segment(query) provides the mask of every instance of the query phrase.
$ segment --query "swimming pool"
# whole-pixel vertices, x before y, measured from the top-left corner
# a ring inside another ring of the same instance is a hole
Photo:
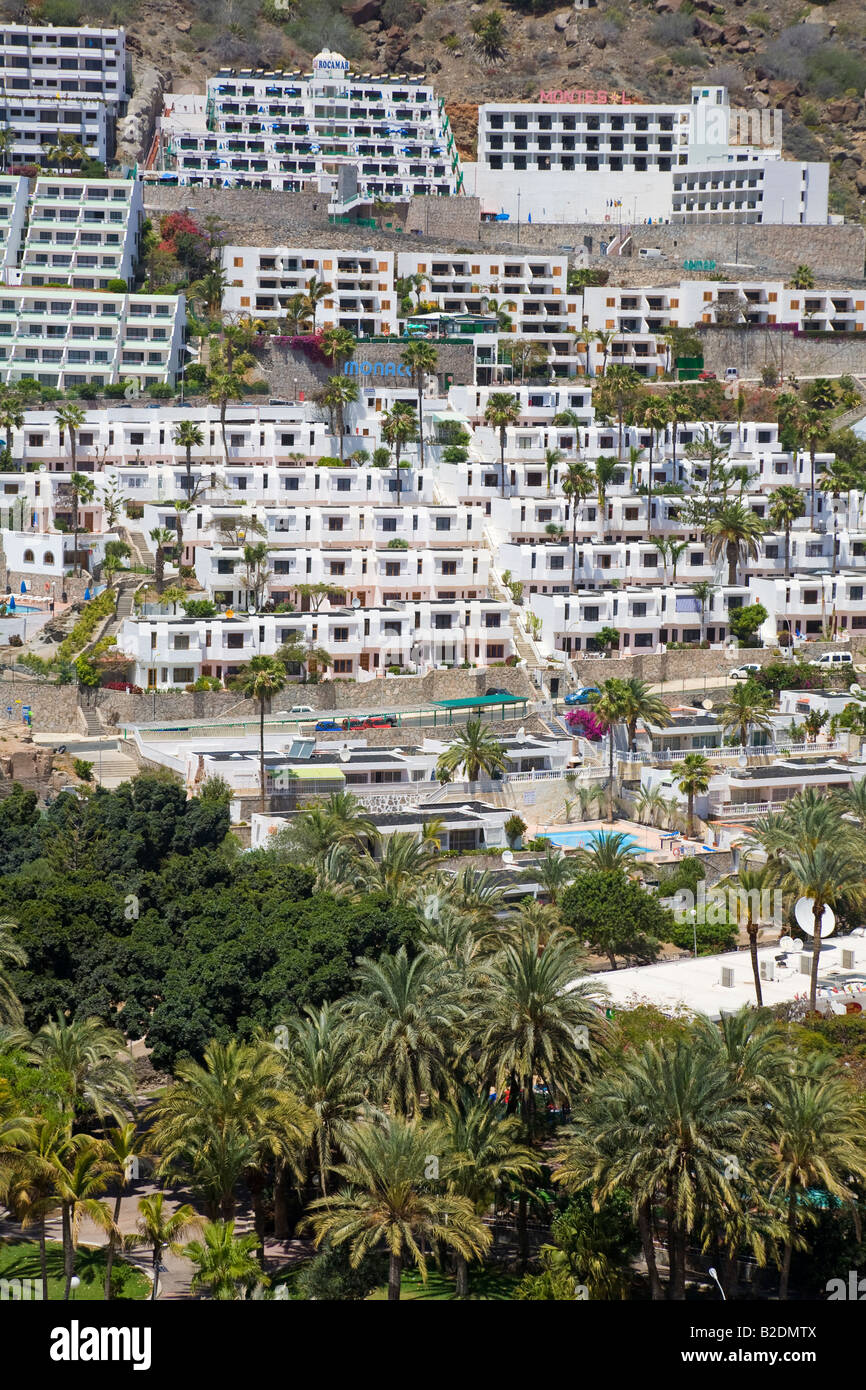
[[[575,830],[572,831],[545,832],[539,836],[562,848],[592,848],[600,835],[603,836],[608,832],[600,831]],[[624,834],[622,844],[624,848],[631,848],[637,853],[643,853],[647,852],[645,848],[640,846],[635,836]]]

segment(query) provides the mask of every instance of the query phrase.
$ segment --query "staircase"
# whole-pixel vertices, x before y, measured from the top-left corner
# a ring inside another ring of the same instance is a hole
[[[79,711],[85,725],[85,730],[88,735],[96,736],[104,734],[104,730],[96,709],[79,705]]]
[[[152,568],[153,562],[144,534],[139,531],[134,531],[126,526],[125,533],[132,552],[132,560],[134,564],[147,568]]]

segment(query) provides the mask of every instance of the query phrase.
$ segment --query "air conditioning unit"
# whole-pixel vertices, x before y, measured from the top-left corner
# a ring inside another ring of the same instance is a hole
[[[721,967],[721,986],[728,988],[733,988],[735,984],[735,977],[733,968],[727,967]]]
[[[762,960],[760,963],[760,979],[767,981],[774,981],[774,962],[771,960]]]
[[[799,973],[806,975],[811,975],[812,965],[812,958],[811,954],[801,953],[800,958]]]
[[[855,952],[851,949],[843,949],[841,955],[842,968],[847,970],[855,968]]]

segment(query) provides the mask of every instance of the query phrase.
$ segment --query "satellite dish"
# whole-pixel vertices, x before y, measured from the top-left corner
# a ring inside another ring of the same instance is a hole
[[[862,688],[858,683],[852,683],[849,687],[849,692],[857,695],[861,695],[863,693]]]
[[[748,757],[744,754],[740,754],[737,759],[738,766],[745,769],[748,765]]]
[[[514,853],[509,849],[507,849],[502,852],[501,858],[503,863],[510,864],[514,862]]]
[[[521,726],[517,731],[517,735],[518,739],[523,740],[526,736],[526,732],[525,727]]]
[[[345,763],[351,760],[351,750],[347,747],[340,748],[339,757],[341,762]]]
[[[802,930],[809,935],[813,935],[814,921],[813,913],[814,905],[814,899],[810,897],[801,897],[795,905],[795,919]],[[835,928],[836,920],[832,909],[828,905],[823,912],[820,925],[820,934],[822,939],[831,935]]]
[[[361,601],[357,596],[352,599],[351,605],[353,609],[357,609],[361,607]]]
[[[780,949],[784,952],[789,952],[797,949],[797,943],[795,939],[789,935],[784,935],[780,938],[779,945]]]
[[[711,711],[713,708],[713,701],[709,699],[705,699],[702,703],[702,708],[707,711]]]

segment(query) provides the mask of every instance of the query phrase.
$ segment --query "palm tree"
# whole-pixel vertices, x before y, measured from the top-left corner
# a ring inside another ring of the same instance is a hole
[[[257,1286],[266,1285],[271,1281],[262,1272],[255,1253],[260,1248],[257,1234],[235,1236],[235,1222],[231,1221],[205,1222],[202,1229],[203,1239],[190,1241],[183,1249],[183,1254],[197,1267],[190,1286],[193,1294],[206,1290],[217,1300],[236,1300],[241,1292],[250,1293]]]
[[[112,1222],[106,1254],[106,1264],[104,1288],[104,1297],[107,1302],[111,1297],[111,1274],[117,1243],[117,1237],[123,1193],[131,1175],[132,1161],[139,1151],[138,1137],[134,1123],[127,1123],[109,1131],[103,1143],[103,1156],[116,1186],[116,1194]]]
[[[93,479],[73,470],[70,476],[69,484],[71,495],[71,503],[74,543],[75,569],[76,575],[80,575],[81,571],[80,558],[78,547],[78,537],[80,533],[80,505],[92,500],[95,494],[95,483]]]
[[[173,436],[173,443],[185,449],[185,466],[184,489],[188,500],[192,500],[192,449],[203,447],[205,440],[203,430],[194,422],[190,420],[184,420],[178,424]]]
[[[270,572],[267,567],[269,552],[267,542],[263,541],[251,544],[247,542],[243,548],[243,559],[245,570],[245,580],[249,595],[256,610],[260,609],[263,599],[264,588],[270,576]]]
[[[416,882],[436,868],[437,856],[429,840],[420,839],[411,832],[395,832],[387,837],[379,857],[375,858],[369,853],[363,854],[357,862],[358,879],[367,892],[382,892],[394,901],[398,901]]]
[[[599,534],[603,534],[606,528],[605,523],[606,519],[605,514],[607,489],[616,479],[618,464],[618,459],[602,456],[597,459],[595,465],[595,479],[598,510]]]
[[[644,815],[650,825],[657,825],[664,816],[666,809],[666,802],[658,788],[648,788],[642,785],[635,796],[634,803],[635,812],[639,823],[644,823]]]
[[[341,327],[326,328],[321,337],[321,348],[324,355],[332,361],[338,375],[342,370],[346,361],[351,357],[357,346],[357,341],[351,331]]]
[[[317,1009],[307,1005],[302,1016],[290,1020],[287,1026],[289,1034],[284,1053],[285,1073],[289,1087],[313,1116],[314,1124],[313,1140],[321,1194],[327,1195],[329,1169],[364,1101],[364,1097],[352,1035],[344,1018],[332,1003],[326,1002]]]
[[[94,1113],[101,1123],[107,1115],[120,1124],[125,1123],[134,1095],[131,1061],[121,1034],[105,1026],[100,1019],[93,1017],[68,1021],[59,1013],[57,1020],[45,1024],[32,1039],[26,1049],[29,1058],[40,1070],[50,1093],[56,1098],[58,1108],[67,1124],[72,1125]]]
[[[424,379],[426,375],[435,373],[438,365],[438,350],[433,343],[416,340],[409,343],[401,353],[401,361],[410,369],[417,393],[417,411],[419,430],[419,465],[422,472],[424,467],[424,440],[423,405]]]
[[[506,478],[504,461],[508,427],[517,423],[521,414],[520,400],[516,395],[504,392],[492,392],[489,397],[485,408],[484,419],[487,424],[498,430],[500,451],[500,471],[501,497],[505,497]]]
[[[642,414],[642,422],[651,432],[651,440],[648,479],[648,499],[651,503],[652,489],[652,475],[654,446],[657,434],[664,434],[667,426],[673,418],[672,412],[665,399],[654,396],[645,405]]]
[[[325,1238],[334,1246],[349,1243],[351,1267],[356,1268],[367,1253],[383,1245],[389,1252],[388,1301],[400,1300],[402,1270],[407,1261],[413,1262],[426,1282],[427,1268],[426,1246],[438,1243],[468,1260],[481,1257],[491,1245],[491,1235],[467,1197],[440,1192],[431,1187],[430,1139],[420,1123],[389,1115],[378,1121],[355,1125],[347,1143],[348,1157],[333,1170],[346,1181],[341,1192],[312,1202],[307,1220],[319,1245]]]
[[[23,427],[24,421],[23,403],[19,394],[12,388],[5,386],[0,388],[0,426],[4,430],[5,438],[2,455],[7,466],[11,467],[13,462],[14,430]],[[0,129],[0,138],[5,133]]]
[[[4,1148],[9,1141],[16,1146],[10,1162],[0,1165],[0,1194],[24,1229],[37,1225],[42,1285],[42,1297],[45,1302],[49,1299],[46,1236],[46,1221],[59,1207],[58,1183],[61,1172],[65,1169],[81,1140],[70,1135],[65,1124],[43,1119],[36,1121],[16,1121],[13,1134],[4,1138]]]
[[[357,383],[353,378],[342,376],[333,376],[329,380],[321,395],[322,402],[328,409],[331,414],[331,433],[335,433],[334,424],[336,420],[336,432],[339,438],[339,459],[344,460],[345,435],[344,414],[346,405],[356,402],[359,397],[359,389]]]
[[[783,485],[777,489],[771,497],[768,510],[770,522],[774,529],[784,530],[784,560],[786,577],[790,575],[790,541],[792,524],[805,512],[805,504],[801,489],[793,485]]]
[[[607,817],[609,821],[614,822],[614,772],[615,730],[617,725],[626,722],[630,708],[628,691],[624,682],[618,678],[609,678],[602,682],[599,691],[591,696],[588,703],[596,717],[603,726],[608,738],[609,767],[607,805]]]
[[[581,871],[602,872],[628,871],[634,868],[639,861],[638,852],[633,845],[628,843],[631,837],[621,832],[599,833],[593,836],[590,848],[581,848],[575,857],[580,865]]]
[[[694,838],[694,800],[696,795],[707,792],[713,769],[708,759],[701,753],[693,752],[686,754],[680,765],[680,775],[677,782],[679,790],[687,797],[688,833],[689,838]]]
[[[671,416],[672,458],[675,475],[676,469],[678,432],[679,425],[687,422],[693,417],[694,409],[688,394],[680,388],[674,388],[668,394],[667,401]]]
[[[653,694],[649,684],[634,677],[624,678],[626,712],[624,718],[630,749],[634,746],[638,722],[660,729],[670,726],[671,721],[670,710],[662,698]]]
[[[150,531],[149,536],[156,546],[155,559],[155,581],[156,591],[158,595],[162,594],[165,582],[165,557],[167,548],[177,541],[177,532],[162,526],[157,526]]]
[[[685,1299],[685,1255],[688,1236],[697,1230],[706,1211],[742,1212],[745,1191],[754,1190],[747,1177],[755,1146],[753,1117],[725,1063],[688,1039],[664,1043],[645,1042],[638,1051],[625,1054],[613,1065],[598,1070],[584,1093],[580,1126],[574,1130],[555,1177],[569,1189],[589,1185],[594,1204],[602,1204],[617,1189],[628,1193],[641,1238],[653,1300],[663,1296],[654,1249],[654,1211],[661,1204],[666,1218],[669,1266],[669,1298]]]
[[[275,657],[259,655],[253,657],[236,679],[235,684],[245,697],[259,701],[259,751],[260,773],[260,809],[264,814],[266,803],[266,785],[264,739],[265,704],[284,689],[287,683],[287,672],[284,664]]]
[[[798,422],[801,441],[808,447],[810,460],[810,526],[814,530],[815,522],[816,484],[816,470],[815,463],[817,447],[825,439],[828,429],[824,410],[814,406],[800,412]]]
[[[709,581],[696,581],[690,585],[691,591],[698,601],[700,608],[700,622],[701,644],[705,639],[706,626],[705,622],[706,608],[716,590],[716,586]]]
[[[308,281],[304,298],[311,318],[315,318],[317,307],[319,303],[333,293],[333,287],[329,282],[320,281],[314,274]]]
[[[516,1117],[506,1117],[486,1099],[469,1088],[463,1088],[453,1102],[447,1103],[438,1110],[431,1134],[431,1149],[443,1159],[441,1174],[449,1194],[465,1198],[480,1218],[495,1200],[497,1189],[503,1184],[515,1184],[540,1171],[538,1161],[530,1149],[519,1143],[520,1124]],[[468,1298],[468,1259],[458,1251],[456,1289],[458,1299]]]
[[[419,1113],[422,1096],[451,1089],[447,1066],[449,1042],[466,1013],[441,961],[419,954],[410,959],[404,946],[394,955],[383,955],[376,961],[360,958],[357,964],[358,987],[349,1004],[347,1016],[367,1065],[375,1081],[376,1092],[394,1113],[406,1116]]]
[[[752,864],[748,855],[744,854],[737,873],[729,876],[723,881],[731,883],[744,895],[745,907],[745,927],[748,939],[757,1006],[762,1007],[762,991],[757,950],[760,921],[760,904],[765,901],[764,894],[768,893],[778,882],[778,867],[769,862]]]
[[[607,372],[607,364],[610,347],[616,336],[615,330],[595,330],[592,335],[593,339],[602,350],[603,357],[602,362],[602,376],[606,376]]]
[[[309,332],[313,322],[310,306],[303,294],[295,294],[289,298],[284,307],[285,312],[284,317],[286,333],[290,336],[300,336]]]
[[[55,1178],[55,1189],[61,1209],[65,1276],[64,1301],[69,1299],[81,1224],[85,1217],[110,1235],[114,1233],[114,1223],[106,1205],[98,1198],[107,1185],[109,1170],[103,1157],[102,1144],[88,1137],[79,1136],[79,1141],[64,1160],[57,1159]]]
[[[768,694],[764,692],[756,693],[753,683],[748,682],[732,689],[721,712],[721,725],[726,730],[737,730],[741,748],[746,749],[748,745],[750,729],[755,728],[765,731],[770,730],[772,726]]]
[[[572,590],[577,588],[576,572],[577,556],[576,533],[577,528],[578,504],[591,495],[595,485],[595,475],[584,460],[576,460],[569,463],[562,484],[562,492],[570,501],[572,516]]]
[[[228,284],[228,276],[223,267],[218,265],[212,265],[203,275],[187,286],[186,295],[191,304],[202,306],[208,318],[215,318],[219,315],[222,303],[223,294]]]
[[[739,501],[731,501],[720,504],[706,527],[710,540],[710,556],[714,564],[724,557],[728,566],[728,585],[736,586],[738,564],[746,563],[748,559],[757,559],[760,554],[759,541],[763,534],[762,523],[753,510]]]
[[[782,850],[779,857],[785,874],[785,885],[798,896],[812,899],[813,929],[813,953],[810,986],[810,1011],[816,1011],[821,942],[821,923],[825,908],[837,909],[846,903],[861,902],[863,895],[863,838],[846,835],[840,827],[833,839],[823,838],[816,843],[805,841]]]
[[[177,1257],[184,1253],[183,1241],[189,1233],[201,1224],[201,1219],[190,1205],[184,1203],[170,1213],[165,1206],[165,1193],[159,1192],[141,1198],[137,1204],[139,1214],[136,1233],[126,1237],[125,1242],[130,1248],[147,1247],[152,1248],[152,1285],[150,1300],[157,1300],[161,1257],[166,1248]]]
[[[771,1192],[784,1198],[787,1208],[787,1226],[778,1298],[783,1301],[788,1297],[791,1257],[798,1239],[804,1205],[811,1190],[818,1187],[838,1203],[851,1206],[856,1198],[852,1180],[866,1177],[863,1140],[863,1113],[850,1083],[833,1064],[804,1073],[802,1069],[786,1073],[766,1088],[768,1102],[767,1117],[771,1146]]]
[[[492,731],[480,718],[467,720],[455,736],[450,746],[441,755],[437,763],[437,776],[442,772],[452,776],[461,766],[467,782],[476,782],[482,774],[492,778],[498,773],[504,772],[507,766],[507,760],[501,744]]]
[[[390,410],[383,411],[380,424],[380,434],[394,453],[397,487],[397,505],[401,505],[402,486],[400,457],[404,445],[416,440],[418,436],[414,412],[406,403],[397,401]]]
[[[567,857],[557,848],[548,844],[543,858],[523,871],[522,877],[527,881],[539,883],[545,896],[551,904],[556,905],[561,894],[571,881],[576,871],[576,861]]]
[[[546,469],[547,491],[549,497],[551,490],[551,478],[553,470],[558,467],[564,457],[563,451],[558,448],[547,448],[545,451],[545,463]]]
[[[7,920],[0,922],[0,1025],[18,1025],[24,1020],[23,1008],[6,971],[7,965],[22,966],[26,964],[28,954],[14,939],[13,934],[17,927],[17,923]]]

